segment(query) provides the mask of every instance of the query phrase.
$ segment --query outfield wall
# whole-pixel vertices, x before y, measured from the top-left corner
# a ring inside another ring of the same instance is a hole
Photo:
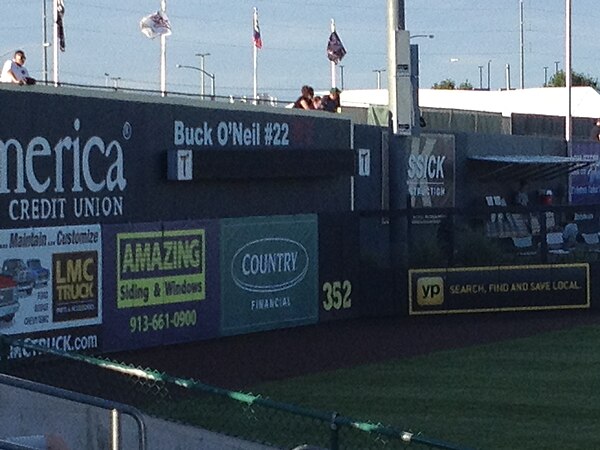
[[[536,307],[591,307],[594,295],[594,265],[586,266],[585,295],[566,300],[562,294],[535,297],[535,306],[524,297],[503,293],[467,299],[456,297],[457,276],[467,284],[505,285],[496,279],[503,270],[494,258],[485,264],[452,265],[440,273],[440,260],[434,252],[428,265],[414,259],[427,254],[437,226],[450,210],[465,208],[481,186],[466,162],[468,154],[492,152],[499,147],[525,153],[538,150],[557,155],[565,146],[560,142],[525,137],[427,134],[411,138],[391,135],[383,128],[353,125],[349,117],[324,113],[121,94],[40,87],[0,87],[0,98],[12,107],[0,111],[0,262],[38,260],[49,273],[48,280],[29,286],[19,282],[17,312],[0,317],[0,333],[26,337],[60,350],[108,352],[197,341],[227,336],[374,315],[517,309]],[[534,261],[521,273],[536,273],[530,282],[552,282],[557,269],[551,262]],[[13,349],[12,358],[31,356]],[[415,269],[436,271],[418,277]],[[598,150],[585,148],[584,157]],[[588,192],[584,202],[595,202]],[[530,267],[543,262],[545,269]]]

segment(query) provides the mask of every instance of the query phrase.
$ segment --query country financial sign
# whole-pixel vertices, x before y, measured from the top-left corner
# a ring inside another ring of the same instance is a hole
[[[226,335],[286,327],[316,322],[318,315],[318,285],[317,218],[313,215],[298,215],[221,220],[221,287],[222,333]]]

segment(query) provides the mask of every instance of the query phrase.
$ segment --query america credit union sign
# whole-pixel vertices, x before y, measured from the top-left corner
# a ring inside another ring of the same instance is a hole
[[[41,221],[122,216],[124,207],[122,194],[127,186],[125,171],[123,144],[120,140],[109,140],[97,135],[82,136],[80,133],[82,125],[80,119],[74,118],[72,125],[72,130],[54,141],[41,134],[25,140],[0,135],[0,195],[6,198],[6,216],[12,221]],[[131,135],[131,125],[126,121],[122,127],[123,142],[127,141]]]

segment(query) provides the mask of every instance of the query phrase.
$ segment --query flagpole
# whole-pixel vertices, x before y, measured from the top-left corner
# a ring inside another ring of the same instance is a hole
[[[162,97],[166,96],[166,38],[165,34],[161,34],[160,39],[161,39],[160,60],[160,87]],[[161,12],[166,15],[166,0],[161,0]]]
[[[58,49],[59,51],[58,32],[58,0],[53,0],[53,21],[54,19],[53,28],[53,77],[54,85],[57,86],[59,82],[58,77],[58,62],[59,56]]]
[[[336,87],[336,72],[335,68],[336,64],[332,61],[330,62],[331,74],[331,86],[332,88]],[[332,17],[331,22],[331,33],[333,33],[336,31],[334,19]]]
[[[49,44],[48,45],[47,26],[47,0],[42,0],[42,7],[43,5],[42,14],[42,28],[43,40],[42,44],[43,50],[43,80],[45,85],[49,84],[48,83],[48,51],[47,51]]]
[[[257,72],[257,62],[258,48],[253,39],[253,94],[254,104],[257,104],[258,93]],[[258,22],[258,14],[257,9],[258,8],[254,7],[253,26],[253,34],[254,32],[254,27]]]

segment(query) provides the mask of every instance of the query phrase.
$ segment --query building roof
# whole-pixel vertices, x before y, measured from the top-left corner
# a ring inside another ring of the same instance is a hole
[[[525,114],[555,116],[565,116],[568,108],[567,89],[549,87],[545,88],[520,89],[496,91],[460,90],[419,89],[419,107],[424,108],[431,108],[450,109],[499,113],[506,117],[512,114]],[[600,117],[600,93],[591,87],[573,87],[571,98],[571,117],[595,118]],[[384,106],[388,104],[388,89],[370,89],[368,90],[344,90],[341,96],[341,106],[365,107],[379,105]]]

